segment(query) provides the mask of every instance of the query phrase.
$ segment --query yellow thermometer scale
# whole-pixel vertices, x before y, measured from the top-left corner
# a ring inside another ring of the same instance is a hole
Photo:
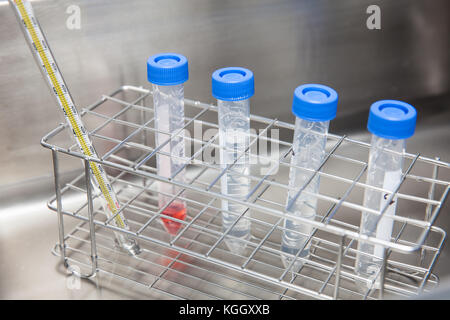
[[[63,112],[66,120],[72,130],[76,142],[84,155],[91,157],[98,157],[79,116],[67,87],[59,70],[43,33],[34,15],[32,7],[29,1],[15,0],[8,0],[13,7],[21,26],[26,39],[47,82],[54,93],[59,106]],[[93,178],[92,183],[97,191],[100,190],[102,198],[106,201],[106,206],[105,210],[109,218],[114,217],[112,223],[117,227],[128,230],[130,229],[123,214],[120,210],[120,205],[104,170],[100,164],[90,161],[89,163]],[[132,254],[139,253],[139,248],[135,240],[115,231],[116,239],[121,246]]]

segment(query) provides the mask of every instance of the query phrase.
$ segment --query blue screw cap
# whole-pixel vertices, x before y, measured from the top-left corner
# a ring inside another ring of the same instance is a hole
[[[318,84],[305,84],[295,88],[292,106],[292,111],[294,115],[300,118],[311,121],[326,121],[334,119],[336,117],[338,98],[337,92],[333,89],[324,85]]]
[[[407,103],[395,100],[382,100],[372,104],[370,109],[367,127],[370,132],[380,137],[393,140],[410,138],[414,134],[417,116],[417,113],[414,107]]]
[[[163,54],[152,55],[147,61],[147,73],[148,81],[154,84],[166,86],[173,85],[181,84],[187,81],[189,77],[188,68],[188,62],[185,56],[180,54],[172,53],[161,53]]]
[[[216,70],[212,75],[212,95],[217,99],[227,101],[236,101],[248,99],[254,95],[254,77],[252,71],[244,68],[236,67],[229,67]]]

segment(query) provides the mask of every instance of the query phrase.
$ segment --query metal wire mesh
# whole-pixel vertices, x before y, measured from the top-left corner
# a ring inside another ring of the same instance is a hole
[[[303,169],[321,177],[320,193],[312,195],[318,198],[318,208],[315,221],[290,215],[289,219],[312,225],[314,229],[308,240],[312,245],[309,258],[294,256],[291,265],[286,268],[281,262],[280,239],[283,229],[283,219],[288,216],[285,210],[292,146],[293,124],[251,115],[252,132],[247,153],[252,164],[248,177],[251,182],[250,192],[241,200],[222,194],[219,181],[226,172],[233,171],[232,163],[223,169],[218,162],[205,160],[205,153],[212,158],[219,153],[217,114],[217,106],[185,99],[185,143],[192,147],[185,159],[186,181],[177,180],[180,169],[169,178],[156,175],[155,154],[164,154],[161,144],[155,148],[154,137],[155,132],[151,91],[140,87],[124,86],[80,112],[95,146],[104,146],[98,152],[100,159],[87,158],[78,151],[76,146],[60,138],[67,125],[62,124],[43,138],[42,145],[52,150],[54,163],[56,194],[49,202],[49,208],[58,212],[60,240],[53,253],[60,255],[65,265],[76,264],[91,272],[89,276],[106,273],[145,289],[151,298],[280,299],[318,298],[323,299],[375,299],[385,295],[410,296],[429,290],[438,284],[438,278],[431,273],[445,238],[445,231],[433,225],[448,194],[450,165],[443,161],[405,153],[406,169],[396,190],[392,192],[364,184],[370,144],[343,136],[328,134],[327,154],[319,170]],[[379,211],[363,208],[362,201],[365,188],[373,188],[386,193],[387,198],[398,200],[392,241],[384,241],[358,234],[362,211],[383,216],[386,207]],[[98,200],[85,182],[88,174],[87,161],[94,161],[102,164],[109,174],[125,215],[132,228],[129,232],[111,225],[112,218],[105,215]],[[381,282],[381,289],[358,290],[354,283],[360,278],[354,271],[358,240],[384,246],[387,251],[378,278]],[[248,208],[236,218],[251,220],[252,234],[250,240],[238,240],[246,244],[246,251],[240,255],[230,252],[223,241],[229,237],[231,228],[222,230],[221,216],[223,200],[238,203]],[[180,192],[170,197],[185,200],[188,210],[187,220],[163,216],[182,225],[176,236],[169,236],[161,222],[163,208],[158,207],[158,183],[169,183],[180,187]],[[60,187],[59,159],[62,155],[84,159],[85,170],[76,178]],[[140,241],[143,252],[134,258],[116,248],[111,230],[127,233]],[[64,231],[63,215],[81,220],[79,225],[68,233]],[[263,144],[269,144],[280,152],[260,153]],[[294,270],[293,265],[298,259],[304,263],[300,270]],[[295,189],[296,193],[305,192],[306,184]],[[204,131],[199,135],[194,132],[200,127]],[[171,133],[171,138],[182,133]]]

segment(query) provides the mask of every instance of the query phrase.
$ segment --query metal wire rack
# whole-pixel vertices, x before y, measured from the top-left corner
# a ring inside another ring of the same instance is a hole
[[[446,232],[434,224],[449,191],[450,164],[442,161],[408,153],[404,154],[406,169],[396,190],[392,192],[366,185],[364,181],[370,144],[347,137],[327,134],[327,155],[319,170],[311,171],[311,175],[320,175],[321,183],[316,220],[307,220],[292,215],[288,218],[314,226],[314,232],[309,237],[312,252],[308,258],[293,256],[293,261],[300,260],[304,263],[300,270],[293,270],[293,263],[285,269],[280,258],[280,237],[283,231],[290,162],[293,125],[277,120],[251,115],[251,127],[255,129],[246,152],[253,161],[250,172],[251,188],[244,201],[221,194],[219,180],[222,175],[233,167],[222,168],[216,162],[203,160],[206,153],[213,157],[219,150],[216,106],[185,99],[185,141],[192,151],[185,159],[186,181],[178,181],[175,174],[169,178],[157,176],[155,154],[164,152],[153,144],[155,132],[151,91],[141,87],[124,86],[81,111],[83,120],[95,145],[100,158],[85,157],[64,134],[67,124],[61,124],[42,139],[41,144],[52,151],[55,182],[55,195],[48,203],[48,207],[58,213],[59,241],[53,251],[67,268],[79,267],[78,275],[85,278],[106,274],[131,285],[133,290],[142,290],[143,297],[171,299],[295,299],[309,298],[330,299],[377,299],[386,296],[409,297],[431,290],[438,285],[438,278],[432,272],[446,236]],[[397,212],[394,218],[394,232],[390,242],[358,234],[362,210],[380,215],[386,210],[372,211],[362,206],[364,188],[374,188],[397,200]],[[104,213],[90,185],[89,161],[101,163],[111,177],[112,184],[131,227],[129,231],[115,227]],[[230,252],[224,244],[230,230],[223,231],[221,223],[221,200],[233,201],[249,208],[238,217],[251,220],[252,235],[242,256]],[[387,249],[377,280],[382,285],[378,289],[373,285],[365,290],[356,289],[355,281],[361,280],[354,270],[358,240],[380,245]],[[172,196],[172,201],[179,198],[187,202],[188,214],[186,221],[164,216],[183,225],[176,236],[169,235],[161,223],[162,209],[158,207],[158,183],[169,183],[179,186],[181,191]],[[62,185],[59,157],[80,158],[84,164],[76,178]],[[139,255],[131,256],[116,247],[112,231],[123,232],[137,239],[142,249]],[[67,215],[79,222],[67,233],[64,220]],[[260,147],[270,143],[272,153],[262,155]],[[305,186],[298,186],[298,193],[305,192]],[[200,127],[203,134],[194,134]]]

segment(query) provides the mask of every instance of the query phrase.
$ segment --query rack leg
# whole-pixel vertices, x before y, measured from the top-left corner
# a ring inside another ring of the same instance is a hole
[[[87,195],[88,208],[89,226],[90,230],[91,252],[91,261],[92,267],[90,275],[80,275],[81,277],[86,278],[90,278],[96,275],[97,271],[97,249],[96,244],[95,229],[93,209],[92,184],[91,183],[90,168],[89,161],[84,160],[85,173],[85,179]]]
[[[143,129],[141,133],[142,144],[145,146],[147,146],[149,145],[148,140],[148,134],[147,130]],[[140,114],[140,119],[141,125],[144,125],[147,121],[146,111],[143,110],[145,109],[141,109]],[[140,100],[139,104],[140,106],[145,107],[146,95],[147,94],[141,94],[140,97],[145,96]],[[144,177],[142,180],[142,184],[145,188],[148,179]]]
[[[59,245],[61,260],[65,268],[66,268],[73,274],[81,278],[91,278],[95,276],[97,272],[97,252],[95,236],[95,229],[93,213],[92,188],[90,178],[89,162],[84,159],[85,169],[85,173],[88,207],[88,211],[91,242],[91,254],[92,268],[91,273],[86,275],[79,272],[74,268],[72,268],[68,262],[66,254],[66,248],[64,232],[64,228],[61,195],[61,190],[59,182],[59,164],[56,150],[52,150],[52,155],[54,171],[55,188],[57,207],[59,230]]]
[[[346,236],[342,236],[340,245],[339,250],[337,262],[336,272],[336,276],[334,292],[333,298],[336,300],[338,298],[340,282],[340,278],[342,263],[344,253],[345,237]]]
[[[62,264],[67,268],[69,267],[66,256],[66,248],[64,232],[64,226],[62,210],[61,191],[59,181],[59,165],[57,152],[54,150],[52,150],[52,156],[54,175],[54,180],[56,199],[57,210],[59,238],[59,243],[58,245]]]
[[[147,130],[142,130],[142,143],[147,146],[148,145],[148,137]],[[141,125],[145,124],[147,121],[146,111],[143,109],[141,109],[141,115],[140,113],[141,121]],[[139,104],[140,106],[145,107],[146,98],[145,96],[147,96],[143,94],[140,96],[144,96],[140,101]]]
[[[430,200],[434,200],[435,189],[436,187],[434,180],[430,185],[430,188],[428,193],[428,197]],[[432,205],[428,204],[426,208],[425,221],[430,221],[432,213]],[[435,164],[433,167],[433,171],[432,176],[433,179],[437,179],[439,167]],[[422,266],[424,262],[426,250],[422,249],[420,253],[420,265]],[[441,159],[438,157],[434,158],[438,161]]]

